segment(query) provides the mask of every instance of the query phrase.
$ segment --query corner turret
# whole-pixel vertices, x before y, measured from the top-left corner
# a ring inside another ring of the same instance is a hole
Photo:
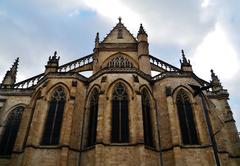
[[[151,68],[149,54],[149,49],[148,36],[141,23],[140,26],[137,37],[138,41],[138,50],[139,66],[140,70],[141,70],[145,73],[150,75],[151,73]]]
[[[45,74],[49,73],[50,72],[57,72],[57,70],[59,66],[59,61],[60,57],[57,57],[57,51],[55,51],[54,54],[54,56],[49,56],[49,59],[46,66],[45,67]]]
[[[19,58],[17,58],[14,63],[10,69],[10,70],[7,71],[1,85],[1,87],[8,88],[10,88],[15,84],[16,80],[17,69],[18,69]]]

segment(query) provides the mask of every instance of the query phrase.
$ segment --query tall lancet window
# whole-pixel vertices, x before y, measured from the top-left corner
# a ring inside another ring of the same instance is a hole
[[[152,127],[151,114],[150,99],[149,95],[146,89],[143,89],[141,93],[142,103],[142,111],[143,119],[144,135],[144,141],[145,145],[152,147],[154,146],[153,143]]]
[[[60,134],[61,126],[63,117],[65,101],[66,96],[65,95],[64,89],[61,87],[57,87],[53,92],[51,98],[51,100],[49,105],[48,114],[46,119],[45,128],[44,130],[41,144],[44,145],[55,145],[59,144]]]
[[[121,83],[117,83],[114,89],[112,96],[112,142],[115,143],[125,143],[129,142],[129,131],[128,112],[128,95],[125,86]]]
[[[10,155],[13,149],[17,135],[17,134],[19,127],[22,115],[24,109],[25,108],[21,106],[16,108],[9,114],[6,124],[4,127],[5,128],[3,132],[4,132],[2,138],[1,137],[0,148],[0,155]]]
[[[193,112],[191,104],[189,97],[184,90],[180,90],[177,95],[176,100],[178,112],[178,114],[180,125],[182,141],[183,144],[199,144],[197,136],[196,127],[195,123],[194,118]]]
[[[97,89],[95,88],[92,92],[90,99],[89,106],[89,110],[88,127],[88,133],[87,142],[87,146],[91,146],[96,144],[96,135],[97,125],[98,109],[98,104],[99,94]]]

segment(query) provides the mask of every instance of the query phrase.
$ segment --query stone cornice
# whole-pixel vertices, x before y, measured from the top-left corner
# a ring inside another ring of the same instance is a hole
[[[5,89],[0,89],[0,95],[9,96],[31,96],[33,94],[34,90],[35,89],[19,89],[7,88]]]
[[[122,51],[130,51],[137,52],[137,44],[135,43],[101,43],[99,47],[99,51],[119,51],[117,52]]]

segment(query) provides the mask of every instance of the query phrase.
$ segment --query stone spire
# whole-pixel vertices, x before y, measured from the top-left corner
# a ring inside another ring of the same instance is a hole
[[[14,63],[10,69],[10,70],[7,71],[4,78],[2,82],[2,86],[7,87],[11,87],[16,81],[16,76],[18,67],[19,59],[20,58],[17,58]]]
[[[213,93],[214,92],[219,92],[217,91],[223,90],[223,88],[220,81],[218,77],[211,68],[211,79],[212,79],[210,83],[211,83],[213,87],[212,88]]]
[[[138,35],[142,34],[148,36],[141,23],[140,25],[140,29],[139,27]]]
[[[192,67],[190,63],[190,60],[187,60],[185,55],[184,50],[181,50],[182,56],[182,60],[180,60],[181,68],[183,71],[188,71],[192,72]]]
[[[53,56],[49,56],[49,59],[46,66],[45,67],[45,74],[49,73],[50,72],[57,72],[58,67],[59,65],[59,61],[60,57],[57,57],[57,51],[55,51]]]

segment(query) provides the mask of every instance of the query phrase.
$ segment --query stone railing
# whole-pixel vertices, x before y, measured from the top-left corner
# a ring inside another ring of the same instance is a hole
[[[187,75],[179,72],[171,71],[169,72],[164,72],[157,75],[152,78],[154,80],[158,80],[165,77],[174,77],[175,76],[176,77],[185,75]]]
[[[89,64],[93,62],[93,54],[91,54],[89,55],[84,57],[68,63],[58,67],[58,72],[68,72],[83,66]],[[7,88],[22,89],[26,89],[30,88],[34,86],[44,77],[44,73],[37,75],[26,80],[19,82],[15,84],[11,87],[5,87]],[[4,88],[4,86],[0,86],[3,88]]]
[[[76,69],[85,65],[89,64],[93,62],[93,54],[91,54],[87,56],[81,58],[68,63],[60,66],[59,65],[58,72],[68,72]]]
[[[178,71],[181,70],[176,67],[169,64],[165,62],[150,55],[149,58],[150,56],[150,63],[166,71]]]
[[[17,83],[13,85],[13,88],[16,89],[26,89],[31,87],[37,84],[41,78],[42,79],[44,77],[44,73],[38,75],[23,81]]]

